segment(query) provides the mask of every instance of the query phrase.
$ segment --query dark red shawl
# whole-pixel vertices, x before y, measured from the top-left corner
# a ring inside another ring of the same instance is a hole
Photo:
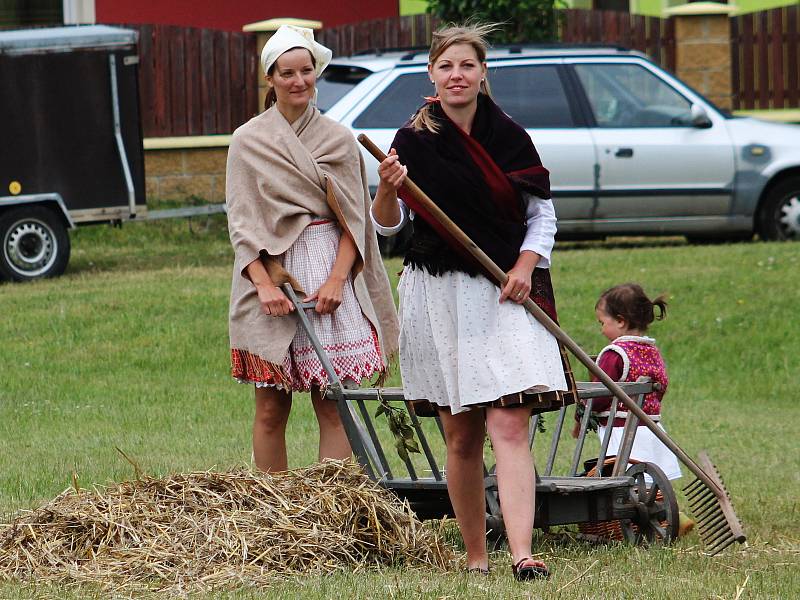
[[[504,272],[510,270],[517,260],[526,231],[525,213],[522,192],[546,199],[550,197],[549,173],[542,163],[529,135],[484,94],[480,94],[471,133],[467,134],[447,117],[438,102],[430,103],[431,113],[439,125],[439,132],[416,131],[408,124],[398,131],[393,142],[401,162],[408,167],[409,176]],[[434,275],[453,270],[474,274],[484,273],[479,264],[402,188],[398,194],[419,217],[414,222],[414,230],[405,263],[425,269]],[[555,310],[548,270],[536,269],[531,295],[555,319]]]

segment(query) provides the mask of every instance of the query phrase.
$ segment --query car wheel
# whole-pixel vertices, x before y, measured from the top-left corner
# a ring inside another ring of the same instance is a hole
[[[23,206],[0,214],[0,275],[14,281],[25,281],[61,275],[66,268],[70,255],[70,240],[65,226],[59,215],[44,206]]]
[[[800,178],[796,177],[787,180],[775,186],[769,193],[765,199],[759,213],[759,236],[765,240],[800,240]]]

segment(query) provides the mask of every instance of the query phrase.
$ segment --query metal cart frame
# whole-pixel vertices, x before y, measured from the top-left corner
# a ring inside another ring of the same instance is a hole
[[[626,540],[632,543],[660,541],[668,544],[678,536],[678,512],[676,497],[669,480],[656,465],[649,463],[628,464],[639,420],[629,412],[623,435],[623,439],[610,476],[605,475],[606,468],[594,468],[594,476],[588,477],[578,471],[585,443],[593,399],[612,395],[602,383],[578,382],[579,397],[587,404],[568,471],[564,476],[552,475],[567,410],[564,406],[557,412],[544,469],[536,471],[536,502],[534,526],[543,529],[561,525],[618,521]],[[421,519],[437,519],[454,516],[447,492],[446,471],[436,460],[429,441],[411,403],[406,399],[402,388],[346,388],[338,378],[304,310],[314,309],[315,303],[302,303],[287,283],[283,289],[295,306],[299,324],[307,334],[329,378],[324,397],[335,401],[356,459],[370,477],[405,500]],[[402,402],[431,473],[422,477],[409,457],[400,457],[406,472],[402,474],[393,470],[382,445],[368,402]],[[491,540],[497,543],[503,539],[505,531],[494,468],[484,464],[487,529]],[[629,396],[635,397],[640,406],[655,386],[649,381],[620,384]],[[612,428],[607,427],[596,463],[604,466]],[[529,444],[532,449],[541,415],[532,416],[529,431]],[[609,422],[613,422],[617,406],[615,401],[610,408]],[[434,419],[443,440],[445,432],[437,415]]]

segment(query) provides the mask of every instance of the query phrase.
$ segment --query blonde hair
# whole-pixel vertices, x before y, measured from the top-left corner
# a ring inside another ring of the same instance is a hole
[[[467,44],[473,48],[480,63],[485,63],[488,47],[487,36],[498,28],[496,24],[468,24],[461,25],[452,24],[433,33],[428,64],[432,67],[442,54],[454,45]],[[414,129],[418,131],[425,129],[434,133],[438,133],[439,125],[430,113],[431,108],[429,104],[425,104],[416,114],[410,122]],[[484,78],[480,85],[480,91],[489,96],[491,95],[488,79]]]

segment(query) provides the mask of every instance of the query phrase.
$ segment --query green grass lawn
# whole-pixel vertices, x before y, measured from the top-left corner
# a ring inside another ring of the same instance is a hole
[[[538,536],[536,546],[554,570],[551,582],[521,585],[511,582],[506,555],[496,554],[490,578],[399,569],[282,582],[266,592],[245,589],[215,594],[219,598],[293,597],[424,598],[497,597],[568,598],[793,598],[800,593],[798,511],[800,450],[797,440],[800,380],[800,247],[796,244],[748,244],[692,246],[673,239],[558,245],[552,270],[562,326],[591,354],[604,345],[592,310],[599,292],[613,284],[635,279],[651,293],[667,292],[670,304],[667,320],[651,328],[667,360],[671,382],[664,409],[666,428],[692,457],[705,447],[719,466],[749,537],[749,547],[732,549],[713,559],[702,555],[695,533],[668,548],[601,547]],[[115,451],[117,445],[154,475],[247,463],[250,457],[252,389],[233,383],[228,374],[227,316],[231,255],[223,217],[205,219],[82,229],[73,233],[73,257],[65,277],[23,285],[0,284],[0,521],[7,521],[14,511],[39,505],[71,485],[73,471],[84,487],[131,478],[133,469]],[[288,438],[291,466],[300,466],[316,460],[316,428],[308,401],[296,398]],[[0,582],[0,598],[105,596],[97,590]],[[393,278],[401,263],[393,258],[386,266]]]

